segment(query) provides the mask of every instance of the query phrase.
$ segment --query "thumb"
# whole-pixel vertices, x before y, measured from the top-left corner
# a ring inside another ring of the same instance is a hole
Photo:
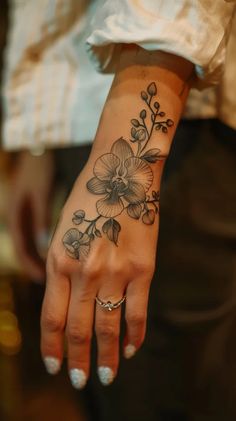
[[[49,239],[49,229],[50,211],[50,207],[47,198],[38,197],[33,200],[34,213],[33,211],[34,217],[34,233],[36,246],[39,253],[42,258],[46,257],[48,247]]]

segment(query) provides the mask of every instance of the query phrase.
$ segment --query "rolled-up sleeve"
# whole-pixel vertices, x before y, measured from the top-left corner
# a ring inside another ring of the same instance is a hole
[[[230,25],[235,7],[235,1],[215,0],[175,0],[103,0],[93,20],[91,34],[87,40],[88,50],[96,64],[98,70],[110,72],[114,71],[122,44],[133,43],[147,50],[160,50],[175,54],[185,58],[194,63],[197,76],[203,86],[217,83],[221,74],[225,58],[225,53]]]

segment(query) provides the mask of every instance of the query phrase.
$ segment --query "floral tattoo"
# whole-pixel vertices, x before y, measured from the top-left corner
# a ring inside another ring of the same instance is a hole
[[[154,177],[151,165],[166,158],[158,148],[148,149],[148,144],[155,130],[165,133],[175,124],[170,118],[166,119],[165,112],[161,111],[159,102],[155,100],[157,89],[155,82],[151,82],[146,91],[141,91],[141,98],[146,105],[141,111],[138,119],[131,119],[131,130],[129,142],[122,137],[115,141],[111,148],[110,152],[104,154],[96,160],[93,171],[93,176],[87,183],[87,188],[89,192],[100,197],[96,203],[97,216],[91,220],[87,219],[84,209],[74,212],[72,221],[75,226],[68,230],[63,238],[63,243],[69,256],[75,259],[82,259],[88,255],[92,241],[104,235],[117,246],[121,226],[116,218],[124,212],[133,219],[140,220],[147,225],[152,225],[159,210],[159,192],[154,190],[148,194],[153,182]],[[78,224],[82,226],[82,230],[77,229]]]

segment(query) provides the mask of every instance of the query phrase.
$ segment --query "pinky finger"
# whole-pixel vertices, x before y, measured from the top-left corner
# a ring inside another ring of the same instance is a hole
[[[149,289],[146,284],[146,288],[145,289],[143,282],[140,286],[136,281],[129,284],[126,294],[126,309],[125,313],[126,323],[126,334],[124,344],[124,358],[131,358],[141,346],[144,340],[146,331],[147,310],[148,300],[148,295]]]

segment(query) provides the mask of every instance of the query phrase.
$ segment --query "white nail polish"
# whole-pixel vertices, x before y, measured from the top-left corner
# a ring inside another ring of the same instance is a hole
[[[58,358],[48,356],[44,358],[44,362],[46,369],[49,374],[54,375],[58,373],[60,369],[61,364]]]
[[[74,368],[76,369],[71,369],[69,373],[70,379],[73,387],[77,389],[81,389],[85,386],[87,381],[87,377],[84,371],[80,369],[78,369]]]
[[[124,351],[124,356],[126,359],[130,359],[131,358],[135,355],[136,351],[136,347],[133,345],[131,344],[127,344],[129,345],[125,346]]]
[[[101,382],[104,386],[109,385],[113,382],[114,378],[114,374],[111,368],[102,366],[101,365],[98,369],[98,375]]]

